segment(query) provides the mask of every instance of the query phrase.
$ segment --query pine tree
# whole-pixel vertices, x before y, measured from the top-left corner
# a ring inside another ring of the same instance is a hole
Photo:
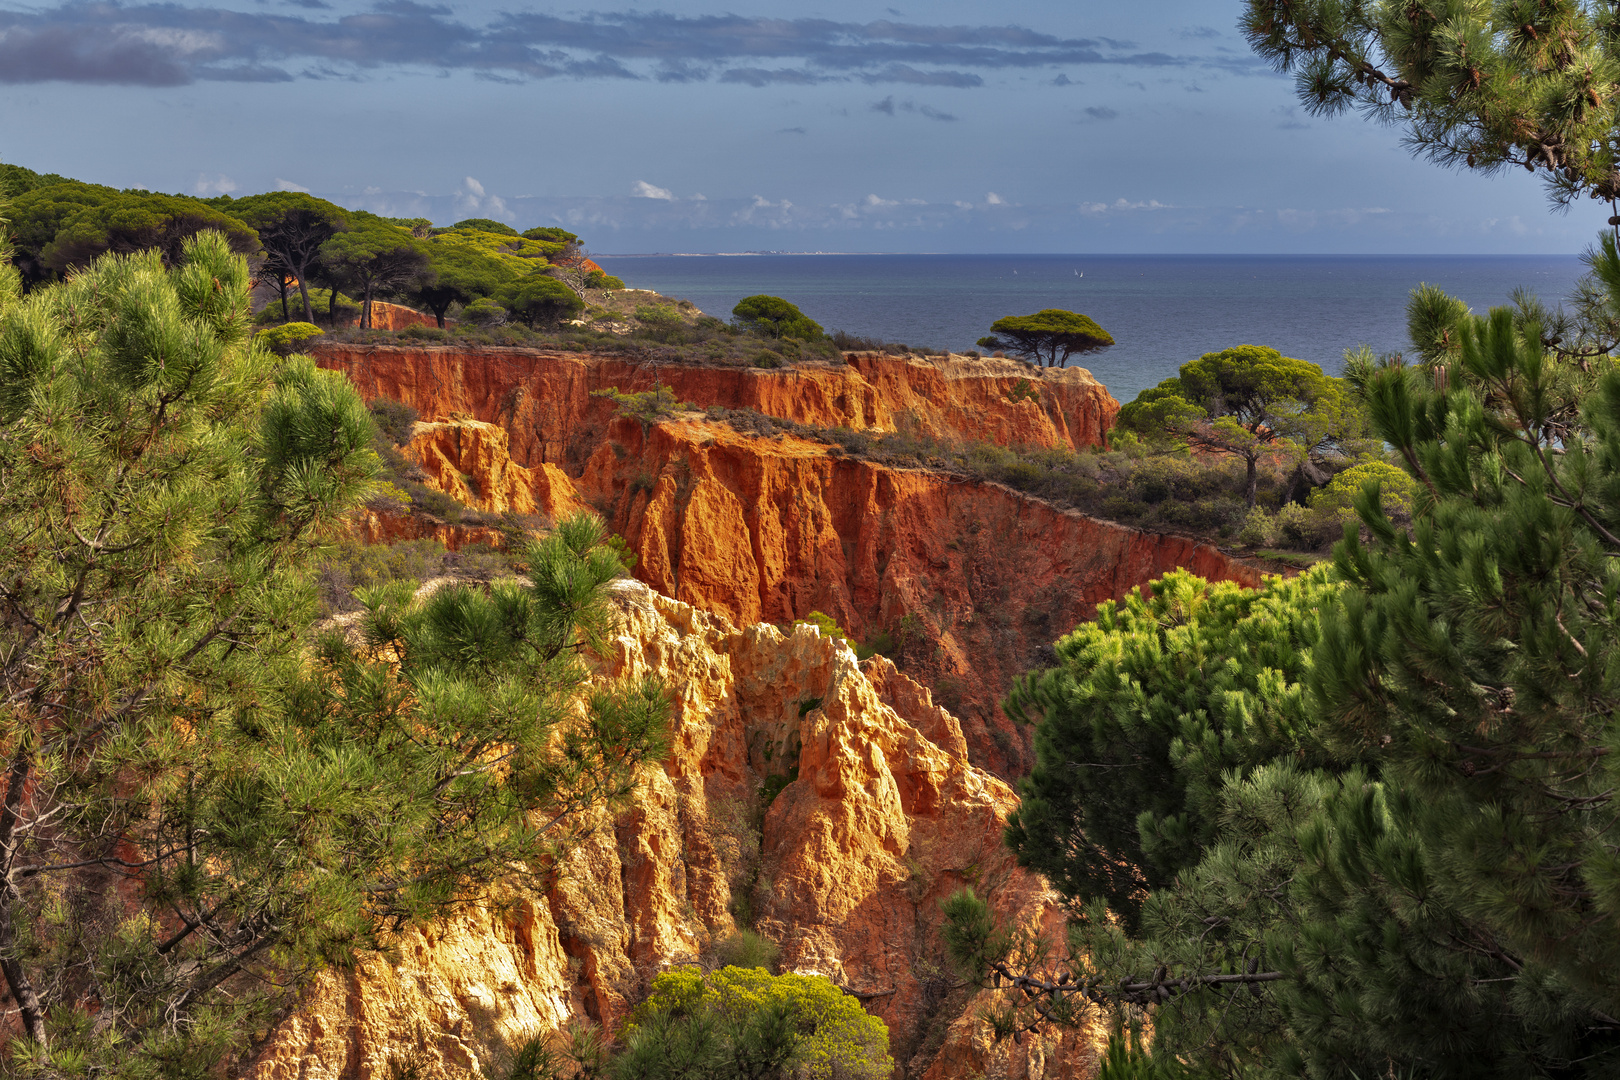
[[[1042,834],[1008,832],[1023,859],[1045,859],[1059,884],[1088,906],[1072,928],[1066,956],[998,930],[971,896],[953,900],[954,950],[972,974],[1010,985],[999,1030],[1074,1020],[1088,1008],[1152,1011],[1156,1052],[1222,1068],[1332,1079],[1394,1072],[1436,1077],[1620,1075],[1616,998],[1614,705],[1620,645],[1614,620],[1620,589],[1620,374],[1600,360],[1586,380],[1571,377],[1535,322],[1501,308],[1482,318],[1454,316],[1455,348],[1439,361],[1444,377],[1391,360],[1357,375],[1376,427],[1420,485],[1419,511],[1409,533],[1388,521],[1374,485],[1356,503],[1370,542],[1348,527],[1333,570],[1345,586],[1334,602],[1294,606],[1286,618],[1316,628],[1285,693],[1265,691],[1262,700],[1293,703],[1294,748],[1261,727],[1235,728],[1221,750],[1229,769],[1209,788],[1186,741],[1135,734],[1204,725],[1231,701],[1229,664],[1257,682],[1268,668],[1257,654],[1204,663],[1202,613],[1172,614],[1158,636],[1150,625],[1105,621],[1066,640],[1059,653],[1068,668],[1025,683],[1044,710],[1031,806],[1067,797],[1076,809]],[[1138,806],[1137,864],[1158,875],[1111,920],[1098,886],[1131,849],[1124,811]],[[1189,632],[1175,651],[1188,656],[1178,685],[1173,662],[1138,662],[1125,680],[1117,657],[1147,656],[1184,621]],[[1202,827],[1173,832],[1187,847],[1162,846],[1163,803],[1191,805],[1197,791]]]
[[[1009,818],[1006,840],[1022,864],[1039,870],[1068,897],[1082,904],[1101,899],[1130,926],[1136,926],[1146,891],[1170,885],[1181,870],[1195,863],[1217,829],[1217,799],[1226,774],[1288,753],[1320,757],[1306,726],[1303,685],[1320,614],[1339,589],[1320,571],[1251,591],[1229,583],[1211,584],[1179,570],[1119,602],[1100,604],[1096,619],[1057,642],[1058,666],[1020,678],[1003,707],[1016,721],[1040,720],[1035,733],[1036,767],[1020,785],[1022,804]]]
[[[0,754],[0,970],[25,1039],[11,1053],[13,1067],[68,1072],[93,1064],[102,1077],[198,1076],[226,1061],[311,972],[385,945],[390,930],[441,912],[545,854],[581,812],[624,793],[636,762],[659,748],[668,705],[659,686],[603,687],[570,711],[584,674],[580,658],[608,626],[608,591],[619,566],[589,519],[571,523],[528,554],[533,589],[451,590],[422,604],[396,595],[374,597],[368,621],[377,655],[330,638],[311,651],[305,638],[315,610],[310,560],[373,482],[372,421],[351,385],[301,356],[282,361],[250,340],[247,266],[217,234],[201,233],[168,269],[156,253],[105,257],[67,282],[17,298],[14,275],[0,284],[0,606]]]

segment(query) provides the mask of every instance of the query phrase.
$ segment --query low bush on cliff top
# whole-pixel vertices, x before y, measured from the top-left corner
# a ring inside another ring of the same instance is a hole
[[[1249,513],[1244,501],[1245,474],[1242,466],[1230,460],[1151,452],[1135,445],[1119,450],[1075,452],[1059,448],[1006,447],[990,443],[938,439],[912,432],[877,432],[799,424],[750,409],[705,408],[706,418],[725,423],[741,434],[770,439],[792,436],[828,443],[840,454],[892,467],[925,469],[1004,485],[1055,504],[1139,528],[1195,535],[1215,541],[1234,541]],[[1287,501],[1295,481],[1292,471],[1273,466],[1261,468],[1257,503],[1273,513]],[[1312,550],[1338,532],[1338,519],[1323,515],[1303,535],[1266,535],[1267,545],[1294,543]]]

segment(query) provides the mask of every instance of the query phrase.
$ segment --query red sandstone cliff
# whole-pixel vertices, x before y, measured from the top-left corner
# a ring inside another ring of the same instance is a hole
[[[390,396],[412,404],[432,421],[478,415],[479,422],[421,424],[408,452],[443,490],[478,496],[484,509],[501,509],[490,493],[512,490],[500,429],[510,434],[510,457],[528,463],[536,511],[555,517],[583,504],[598,508],[638,554],[637,577],[671,596],[745,624],[761,620],[785,624],[820,609],[864,641],[884,630],[897,639],[902,666],[962,718],[973,760],[1002,776],[1016,776],[1030,765],[1028,738],[1001,715],[997,703],[1013,677],[1039,662],[1044,648],[1109,600],[1180,566],[1209,578],[1258,584],[1260,572],[1194,540],[1138,532],[1053,507],[1005,488],[843,458],[823,444],[791,438],[758,439],[694,418],[644,429],[589,391],[602,385],[651,386],[654,374],[625,362],[496,349],[471,356],[449,350],[323,346],[317,357],[354,379],[365,396]],[[939,364],[859,356],[846,367],[766,372],[748,369],[663,367],[656,376],[696,405],[753,403],[763,411],[813,422],[876,427],[903,414],[926,431],[971,419],[970,401],[983,404],[984,427],[972,437],[1002,434],[1020,420],[1055,440],[1106,393],[1085,373],[1057,372],[1040,390],[1065,409],[1006,399],[1028,369],[998,361]]]
[[[1044,647],[1095,612],[1095,607],[1180,566],[1211,579],[1259,584],[1260,572],[1196,541],[1141,532],[1065,511],[1001,487],[837,456],[823,444],[788,438],[769,440],[740,436],[725,425],[692,420],[660,424],[646,433],[634,420],[616,420],[577,481],[582,499],[604,511],[638,556],[637,576],[665,594],[741,622],[789,623],[817,610],[832,616],[859,641],[885,630],[900,640],[899,663],[963,720],[973,761],[1007,777],[1027,769],[1027,743],[996,705],[1013,678],[1037,663]]]
[[[323,975],[296,1013],[273,1032],[248,1074],[254,1080],[382,1080],[413,1058],[428,1080],[462,1080],[509,1045],[581,1017],[614,1028],[657,973],[672,965],[697,962],[734,929],[733,899],[748,895],[761,932],[782,945],[782,969],[826,975],[866,997],[866,1007],[887,1022],[901,1076],[930,1080],[1079,1080],[1094,1073],[1099,1030],[1025,1036],[1021,1043],[992,1043],[970,990],[954,987],[939,936],[939,900],[970,884],[1011,924],[1056,929],[1062,922],[1056,899],[1038,877],[1019,869],[1000,843],[1001,824],[1017,799],[1005,784],[969,764],[957,722],[881,657],[857,665],[852,651],[803,625],[786,638],[769,624],[740,628],[628,581],[617,590],[623,624],[602,666],[602,677],[660,674],[677,695],[676,742],[666,762],[645,772],[631,810],[601,827],[568,857],[555,884],[514,879],[504,909],[485,907],[400,939],[394,959],[370,959],[352,973]],[[762,834],[750,831],[764,779],[797,767],[797,775],[765,809]]]
[[[749,409],[811,425],[892,431],[905,426],[938,437],[981,439],[1002,444],[1082,449],[1102,442],[1120,406],[1085,369],[1036,370],[1013,361],[901,357],[851,353],[849,363],[808,365],[772,370],[734,367],[642,364],[623,359],[501,348],[461,349],[319,343],[312,350],[320,365],[347,373],[366,398],[384,396],[409,403],[426,419],[444,419],[456,414],[499,425],[509,431],[512,458],[530,468],[541,462],[575,467],[594,450],[617,407],[590,392],[615,387],[625,391],[646,390],[661,382],[671,387],[677,399],[699,404]]]

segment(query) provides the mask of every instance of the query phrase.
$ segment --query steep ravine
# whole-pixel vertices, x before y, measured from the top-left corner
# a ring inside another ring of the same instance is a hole
[[[1054,639],[1094,614],[1096,606],[1180,566],[1206,577],[1258,584],[1260,573],[1194,541],[1139,532],[1062,510],[997,485],[956,481],[936,473],[894,469],[831,453],[823,444],[785,437],[769,440],[740,436],[727,426],[693,419],[644,429],[633,420],[616,420],[577,482],[581,499],[603,510],[637,555],[636,576],[667,595],[746,624],[761,621],[785,624],[819,609],[863,642],[885,631],[898,642],[897,663],[962,720],[972,761],[1007,779],[1028,769],[1028,738],[1001,714],[997,703],[1014,677],[1033,666]]]
[[[422,1066],[426,1080],[461,1080],[499,1060],[502,1047],[582,1018],[614,1028],[660,970],[698,961],[736,927],[733,900],[747,894],[760,932],[782,944],[782,969],[821,974],[862,995],[869,1010],[886,1020],[901,1076],[926,1080],[1080,1080],[1095,1074],[1098,1029],[993,1043],[977,1014],[982,1002],[952,981],[939,938],[939,900],[965,885],[973,885],[1007,921],[1030,928],[1061,926],[1062,912],[1041,879],[1018,868],[1000,842],[1001,824],[1017,799],[1005,784],[970,764],[958,724],[882,657],[858,665],[851,650],[802,625],[787,637],[769,625],[741,627],[627,581],[615,593],[623,620],[601,669],[603,678],[659,673],[677,696],[675,746],[664,764],[646,769],[630,810],[602,825],[568,857],[554,881],[510,881],[504,907],[485,906],[400,939],[394,959],[370,959],[353,972],[324,974],[294,1015],[271,1033],[246,1074],[252,1080],[386,1080],[392,1063]],[[761,808],[763,780],[797,769],[797,777]],[[749,829],[763,808],[761,832]]]
[[[841,457],[834,448],[800,439],[747,437],[696,416],[648,427],[617,415],[611,402],[588,394],[599,385],[650,386],[655,375],[620,361],[497,350],[471,355],[445,349],[323,348],[320,362],[349,374],[367,397],[388,396],[413,404],[424,417],[408,450],[437,485],[488,509],[559,515],[584,504],[601,510],[638,556],[636,576],[666,594],[746,625],[760,620],[784,625],[819,609],[864,642],[885,631],[898,643],[897,661],[962,719],[973,762],[1009,779],[1029,766],[1029,738],[1001,715],[997,703],[1013,677],[1036,663],[1054,638],[1093,614],[1096,606],[1179,566],[1211,578],[1258,584],[1260,572],[1204,544],[1100,522],[996,486]],[[1072,437],[1071,415],[1113,419],[1114,400],[1083,371],[1037,373],[1006,361],[932,362],[856,355],[852,364],[795,372],[665,366],[655,376],[697,405],[755,403],[778,415],[824,424],[904,421],[926,431],[1002,441],[1018,421],[1052,445]],[[1041,405],[1014,390],[1025,379],[1040,386]],[[379,521],[368,535],[401,535]]]

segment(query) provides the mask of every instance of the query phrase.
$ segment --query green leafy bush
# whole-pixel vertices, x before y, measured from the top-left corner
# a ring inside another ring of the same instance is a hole
[[[620,392],[616,386],[591,392],[592,397],[610,397],[619,407],[620,415],[634,417],[646,427],[684,411],[698,411],[696,406],[676,399],[672,390],[668,385],[660,383],[650,390],[637,392]]]
[[[391,445],[403,446],[410,442],[415,424],[419,419],[419,413],[413,406],[393,399],[378,397],[368,402],[367,407],[380,433]]]
[[[689,969],[670,970],[655,977],[649,998],[635,1009],[625,1032],[624,1051],[611,1067],[615,1080],[674,1080],[678,1077],[703,1077],[715,1080],[744,1080],[759,1076],[789,1075],[811,1080],[888,1080],[893,1070],[886,1025],[823,976],[773,975],[757,968],[729,967],[705,974]]]
[[[714,952],[715,966],[721,968],[758,969],[769,971],[774,970],[782,949],[775,943],[753,931],[744,929],[729,935],[717,944]]]
[[[507,310],[494,300],[488,297],[480,297],[462,308],[460,319],[476,327],[494,327],[504,322],[507,317]]]
[[[279,355],[284,357],[298,351],[303,343],[324,334],[323,330],[313,324],[305,322],[288,322],[272,328],[260,331],[255,335],[257,340],[267,348]]]

